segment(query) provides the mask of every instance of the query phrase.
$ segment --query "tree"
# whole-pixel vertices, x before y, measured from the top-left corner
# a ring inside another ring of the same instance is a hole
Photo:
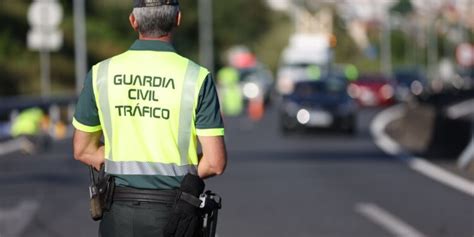
[[[390,12],[393,13],[398,13],[402,15],[406,15],[412,13],[414,10],[414,8],[410,0],[399,0],[399,2],[394,5],[390,8]]]
[[[26,18],[29,1],[0,1],[0,76],[0,83],[4,85],[0,91],[0,96],[13,95],[39,95],[39,61],[37,52],[29,51],[26,46],[26,37],[29,27]],[[233,45],[242,44],[254,48],[259,47],[263,38],[272,25],[272,12],[268,10],[264,0],[239,0],[227,1],[213,0],[215,44],[217,56]],[[103,0],[99,1],[86,1],[87,17],[88,62],[90,66],[104,59],[127,50],[137,35],[129,26],[128,17],[132,9],[132,1]],[[64,44],[60,51],[52,54],[51,70],[53,94],[73,92],[75,84],[74,49],[74,33],[71,0],[60,0],[63,7],[65,16],[61,28],[64,33]],[[198,26],[197,1],[181,1],[181,8],[183,12],[183,23],[177,32],[174,43],[179,53],[187,56],[194,60],[198,60]],[[221,57],[215,57],[217,61]]]
[[[233,45],[245,45],[253,48],[257,47],[257,42],[270,28],[272,12],[267,7],[264,1],[260,0],[251,0],[223,1],[213,0],[214,42],[216,56],[215,59],[219,60],[222,53]],[[187,1],[181,5],[183,13],[183,24],[176,33],[175,42],[178,51],[182,52],[194,59],[198,59],[198,28],[197,1]],[[215,63],[219,64],[222,63],[218,61]]]

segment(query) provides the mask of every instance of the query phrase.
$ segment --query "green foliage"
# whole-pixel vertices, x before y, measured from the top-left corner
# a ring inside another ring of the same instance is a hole
[[[399,2],[395,4],[390,8],[390,12],[395,12],[400,14],[405,15],[412,13],[414,10],[414,8],[410,0],[399,0]]]
[[[380,67],[379,58],[372,59],[368,58],[357,46],[352,37],[349,36],[347,32],[348,30],[347,26],[344,20],[340,16],[336,15],[334,17],[334,34],[337,40],[337,46],[334,48],[335,62],[339,64],[351,64],[355,65],[358,70],[363,73],[366,72],[372,72],[379,71]],[[379,36],[378,32],[373,31],[369,31],[368,34],[370,44],[377,47],[379,44]]]
[[[249,45],[257,39],[267,31],[269,27],[270,13],[263,1],[247,0],[240,0],[238,1],[213,1],[215,11],[214,15],[216,42],[218,47],[228,48],[229,47],[236,44],[244,44]]]
[[[276,70],[280,62],[281,53],[288,43],[289,37],[292,33],[292,24],[289,18],[285,14],[279,13],[281,14],[276,14],[271,18],[271,22],[270,27],[266,33],[261,36],[259,40],[256,41],[251,44],[254,48],[254,50],[258,58],[273,71],[277,71]]]
[[[351,37],[347,33],[347,27],[345,23],[341,18],[336,15],[334,18],[334,35],[337,40],[337,44],[334,51],[335,53],[335,61],[341,63],[347,63],[354,62],[356,58],[362,56],[360,51]]]
[[[405,61],[406,57],[407,51],[409,48],[408,42],[406,40],[405,34],[400,30],[392,30],[391,35],[391,43],[392,59],[395,64],[402,63]]]
[[[216,64],[221,64],[220,59],[227,49],[235,45],[244,45],[248,46],[256,51],[260,44],[259,39],[265,36],[267,32],[271,30],[273,13],[268,9],[263,0],[256,0],[223,1],[215,0],[213,2],[214,40]],[[178,51],[190,57],[196,61],[198,57],[198,45],[199,35],[198,22],[197,1],[182,2],[181,9],[183,13],[183,23],[177,31],[175,37],[175,44]]]
[[[246,45],[270,58],[269,62],[275,64],[276,53],[271,47],[283,47],[286,31],[278,28],[274,25],[282,22],[280,18],[275,20],[271,11],[268,10],[263,0],[251,0],[225,1],[215,0],[213,3],[216,63],[219,64],[220,55],[229,47],[237,44]],[[0,1],[0,66],[1,82],[0,96],[24,94],[31,95],[39,94],[39,53],[28,50],[26,46],[26,36],[30,27],[26,19],[27,9],[31,2],[26,0]],[[86,1],[87,19],[87,43],[89,67],[98,62],[126,50],[137,37],[137,33],[132,30],[129,24],[128,17],[131,11],[132,0],[101,0],[99,1]],[[73,92],[75,83],[74,43],[73,0],[60,0],[64,10],[64,17],[61,28],[64,33],[64,44],[60,51],[51,54],[51,80],[53,84],[53,93],[60,93]],[[174,43],[179,53],[195,60],[198,60],[198,22],[197,1],[181,1],[181,9],[183,13],[183,21],[176,33]],[[274,41],[274,36],[279,39]]]
[[[264,0],[213,0],[213,17],[215,56],[217,68],[222,64],[221,60],[228,48],[237,45],[244,45],[250,48],[264,64],[274,71],[278,66],[281,52],[288,42],[289,37],[293,32],[292,22],[286,14],[268,10]],[[26,36],[30,27],[26,18],[27,10],[32,0],[0,0],[0,76],[0,96],[11,95],[39,95],[39,77],[40,73],[38,53],[28,50],[26,46]],[[87,18],[87,45],[89,66],[126,50],[137,37],[137,33],[132,30],[127,19],[131,11],[132,0],[108,0],[90,1],[86,0]],[[53,93],[65,93],[74,91],[75,80],[74,53],[74,41],[73,0],[60,0],[64,10],[64,19],[60,27],[64,33],[64,44],[60,51],[51,54],[51,66]],[[351,63],[356,65],[361,72],[380,70],[380,54],[375,59],[369,59],[356,45],[348,34],[346,24],[339,16],[335,16],[334,31],[338,44],[334,49],[336,63]],[[175,33],[174,44],[179,53],[197,61],[199,49],[198,10],[198,1],[184,1],[180,2],[183,15],[182,24]],[[391,35],[392,61],[395,67],[402,64],[426,64],[426,48],[418,45],[402,30],[394,29]],[[444,35],[438,35],[438,55],[452,57],[455,45],[449,44]],[[412,10],[411,0],[401,0],[393,5],[392,12],[402,15],[408,15]],[[369,30],[369,42],[380,53],[380,28],[371,26]],[[331,8],[331,3],[297,0],[301,4],[305,4],[316,11],[323,6]],[[472,42],[474,35],[472,30],[467,32],[467,37]]]

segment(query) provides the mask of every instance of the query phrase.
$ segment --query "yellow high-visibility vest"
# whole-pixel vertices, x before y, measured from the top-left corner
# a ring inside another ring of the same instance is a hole
[[[92,68],[93,87],[105,141],[105,168],[107,173],[115,175],[146,175],[183,176],[189,173],[196,174],[198,161],[195,121],[195,114],[200,89],[208,74],[208,70],[177,54],[152,51],[129,51],[99,63]]]

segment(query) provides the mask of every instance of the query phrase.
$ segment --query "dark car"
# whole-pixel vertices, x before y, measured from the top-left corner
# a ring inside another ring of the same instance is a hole
[[[427,79],[421,71],[416,69],[400,69],[393,72],[393,77],[396,82],[396,96],[398,100],[403,101],[407,100],[413,96],[418,96],[427,91],[428,84]]]
[[[347,94],[347,84],[345,80],[341,78],[324,78],[317,81],[305,81],[297,82],[292,93],[283,97],[283,99],[280,110],[280,125],[283,132],[286,133],[301,128],[336,128],[350,134],[354,133],[356,128],[356,113],[357,107],[355,101]]]
[[[469,89],[473,89],[474,87],[474,66],[472,67],[464,70],[459,73],[460,78],[462,82],[462,87]]]

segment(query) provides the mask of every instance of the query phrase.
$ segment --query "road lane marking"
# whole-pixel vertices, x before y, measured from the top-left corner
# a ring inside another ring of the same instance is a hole
[[[372,203],[361,203],[357,204],[355,208],[356,212],[365,217],[374,223],[382,227],[387,231],[397,237],[424,237],[424,235],[414,228],[401,220],[392,214],[384,210],[376,205]]]
[[[404,107],[401,105],[397,105],[383,111],[372,121],[371,130],[376,145],[385,152],[396,157],[404,162],[406,162],[411,169],[428,177],[450,187],[474,197],[474,182],[472,182],[459,176],[445,170],[440,167],[425,160],[425,159],[413,157],[406,154],[398,143],[396,142],[385,133],[385,127],[394,120],[400,118],[403,114]]]
[[[400,145],[393,139],[385,133],[385,129],[388,125],[391,122],[402,117],[403,115],[403,111],[405,107],[402,105],[396,105],[385,110],[381,112],[375,117],[370,126],[371,133],[377,146],[379,147],[385,152],[391,155],[399,155],[404,152]]]
[[[0,209],[0,237],[20,237],[21,235],[31,222],[36,214],[39,208],[39,203],[36,201],[26,200],[28,201],[23,201],[15,207],[11,209]]]
[[[412,158],[407,161],[410,168],[423,174],[439,182],[449,186],[467,194],[474,197],[474,183],[467,180],[451,173],[423,159],[419,158]]]
[[[470,99],[456,104],[451,106],[446,109],[446,112],[449,118],[454,119],[459,119],[463,117],[466,117],[473,114],[474,112],[474,99]]]

